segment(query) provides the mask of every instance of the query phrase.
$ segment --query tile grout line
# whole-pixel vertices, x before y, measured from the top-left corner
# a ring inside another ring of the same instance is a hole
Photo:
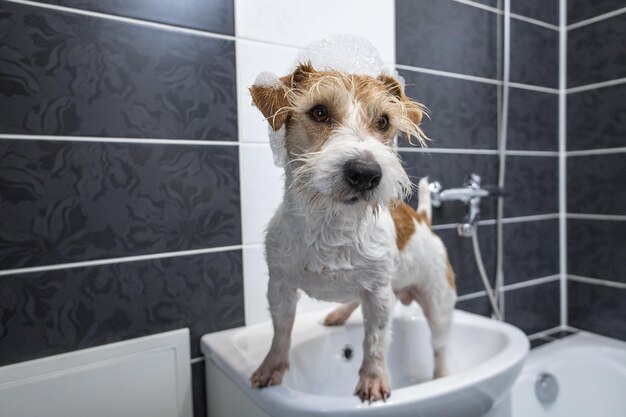
[[[566,151],[565,153],[567,157],[587,156],[596,155],[601,155],[622,153],[626,153],[626,147],[617,147],[613,148],[590,149],[584,150]]]
[[[567,158],[566,154],[567,148],[567,118],[567,43],[567,0],[559,0],[559,92],[558,123],[559,135],[558,139],[559,147],[559,161],[558,165],[559,175],[559,193],[558,197],[559,205],[559,262],[560,284],[560,322],[561,326],[566,326],[568,322],[567,267],[567,220],[566,216],[567,208],[567,197],[566,193],[567,181]]]
[[[68,136],[46,135],[34,135],[12,134],[4,133],[0,135],[0,140],[16,140],[49,141],[80,142],[94,143],[98,142],[103,143],[127,143],[140,144],[163,145],[180,145],[213,146],[238,146],[239,142],[235,140],[231,141],[213,141],[198,139],[199,140],[187,139],[170,139],[148,138],[103,137],[97,136]]]
[[[581,276],[573,274],[570,274],[567,276],[568,280],[594,285],[604,286],[613,288],[622,289],[626,289],[626,283],[615,281],[601,279],[597,278]]]
[[[578,86],[577,87],[565,88],[565,92],[568,94],[571,94],[609,87],[619,85],[626,83],[626,77],[610,80]]]
[[[550,334],[558,331],[562,330],[562,326],[561,325],[553,327],[544,330],[527,336],[529,340],[534,340],[539,339],[545,337],[551,337]],[[556,340],[558,339],[553,339]]]
[[[97,266],[107,265],[119,263],[125,263],[179,257],[190,256],[239,250],[243,249],[244,245],[232,245],[227,246],[199,249],[184,250],[180,251],[153,253],[152,254],[138,255],[83,261],[46,265],[0,270],[0,276],[17,275],[21,274],[41,272]]]
[[[398,147],[397,150],[401,153],[414,153],[437,154],[464,154],[487,155],[498,155],[498,149],[482,149],[460,148],[439,148],[417,147]],[[507,150],[505,154],[512,156],[527,156],[550,157],[556,157],[560,154],[556,151],[521,150]]]
[[[552,24],[536,19],[528,17],[518,14],[514,13],[510,13],[510,17],[519,20],[549,29],[553,30],[558,31],[559,29],[557,25]],[[487,11],[500,15],[504,12],[496,7],[489,6],[469,0],[452,0],[458,3],[473,7]]]
[[[173,32],[181,33],[198,36],[225,40],[236,41],[236,36],[228,35],[218,33],[169,24],[156,22],[129,17],[110,14],[70,7],[45,3],[41,3],[29,0],[1,0],[6,2],[24,5],[32,7],[46,9],[68,13],[98,18],[125,23]]]
[[[193,365],[199,363],[204,362],[205,359],[204,356],[200,356],[198,357],[193,358],[190,360],[190,364]]]
[[[626,13],[626,6],[618,9],[583,20],[566,26],[565,28],[567,31],[575,29],[589,25],[598,22]]]
[[[612,221],[626,221],[626,215],[620,215],[600,214],[578,213],[566,213],[566,219],[585,220]]]
[[[499,291],[503,293],[510,291],[514,291],[520,289],[557,281],[560,279],[560,274],[556,274],[547,276],[544,277],[536,278],[504,286]],[[474,299],[482,297],[487,295],[486,291],[483,290],[462,295],[457,297],[457,301],[465,301]]]

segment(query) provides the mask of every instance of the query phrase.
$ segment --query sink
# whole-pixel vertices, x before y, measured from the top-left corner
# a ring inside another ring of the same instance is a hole
[[[527,338],[520,330],[510,325],[462,311],[455,311],[448,349],[449,376],[432,381],[433,363],[429,329],[419,306],[404,307],[398,303],[394,311],[391,340],[387,358],[390,374],[392,393],[387,402],[362,403],[352,394],[357,382],[362,355],[363,325],[359,309],[342,327],[325,327],[321,323],[328,311],[298,315],[293,329],[289,368],[282,385],[259,390],[250,388],[248,378],[262,361],[270,346],[272,331],[270,322],[204,335],[200,346],[206,358],[207,395],[209,414],[213,417],[271,416],[276,417],[308,416],[407,416],[442,417],[457,416],[470,417],[507,415],[509,390],[520,372],[529,349]]]

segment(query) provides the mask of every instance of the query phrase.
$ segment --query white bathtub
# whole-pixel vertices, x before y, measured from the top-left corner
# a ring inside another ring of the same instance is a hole
[[[592,334],[582,332],[536,348],[530,354],[519,378],[513,386],[512,397],[513,417],[626,417],[626,343]],[[553,374],[558,384],[558,395],[553,403],[541,404],[535,393],[535,382],[542,373]]]

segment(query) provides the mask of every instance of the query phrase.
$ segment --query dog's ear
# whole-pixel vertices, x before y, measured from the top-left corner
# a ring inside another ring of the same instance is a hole
[[[294,72],[286,76],[276,79],[273,83],[253,85],[249,89],[254,105],[259,109],[275,131],[279,130],[286,122],[289,116],[289,109],[291,105],[289,98],[294,88],[299,84],[308,79],[315,70],[309,61],[298,65]]]
[[[382,81],[388,92],[394,96],[403,107],[403,112],[410,123],[402,127],[406,135],[408,140],[411,134],[415,136],[423,143],[425,136],[419,127],[424,114],[424,106],[409,98],[404,92],[403,88],[400,84],[397,79],[387,74],[384,73],[378,76],[378,80]]]

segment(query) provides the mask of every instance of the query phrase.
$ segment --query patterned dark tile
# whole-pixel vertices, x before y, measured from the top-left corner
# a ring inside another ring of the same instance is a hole
[[[168,0],[109,0],[105,1],[97,0],[34,0],[40,2],[104,13],[175,25],[225,34],[234,35],[234,23],[233,0],[188,0],[184,1]]]
[[[205,362],[203,361],[191,364],[192,375],[193,403],[194,417],[203,417],[207,416],[206,380],[205,369]]]
[[[505,224],[503,232],[504,236],[503,261],[504,281],[506,285],[557,274],[559,273],[559,229],[558,220],[547,220],[526,222]]]
[[[528,156],[506,156],[506,165],[505,191],[508,193],[504,199],[504,217],[512,217],[555,213],[559,211],[558,204],[558,157]]]
[[[626,146],[626,88],[626,84],[619,85],[582,92],[567,95],[567,144],[568,150],[576,150],[621,147]]]
[[[556,25],[559,25],[559,0],[513,0],[510,2],[511,12],[513,13]]]
[[[405,168],[412,181],[416,184],[421,177],[428,176],[431,181],[439,181],[444,188],[460,187],[466,182],[470,173],[474,172],[481,176],[484,185],[497,183],[497,169],[498,161],[496,155],[417,153],[419,152],[401,152]],[[433,210],[433,224],[460,223],[467,214],[466,206],[459,202],[445,202],[442,207]],[[495,217],[496,200],[483,200],[481,218],[486,220]],[[409,202],[413,207],[417,207],[417,198],[415,192]]]
[[[436,230],[436,234],[440,236],[446,247],[450,261],[456,275],[456,283],[458,296],[473,293],[484,290],[474,255],[471,239],[458,236],[456,229],[447,229],[445,230]],[[495,279],[495,265],[496,243],[495,226],[480,226],[478,229],[479,243],[483,261],[487,274],[491,280]]]
[[[569,213],[614,214],[626,214],[626,181],[624,180],[626,171],[626,153],[616,153],[614,154],[578,156],[567,158],[567,205]]]
[[[505,321],[519,328],[529,335],[555,327],[560,325],[560,284],[557,280],[552,282],[511,290],[505,292]]]
[[[4,133],[31,134],[221,140],[237,140],[235,63],[234,41],[205,38],[91,17],[37,8],[3,1],[0,5],[0,50],[2,79],[0,93],[0,131]]]
[[[626,341],[626,290],[600,285],[596,285],[572,281],[568,282],[568,322],[570,326]]]
[[[211,254],[171,258],[8,276],[0,278],[0,365],[51,355],[184,327],[191,329],[191,357],[199,357],[199,339],[205,333],[244,325],[243,287],[241,250]]]
[[[626,254],[626,221],[605,221],[570,219],[567,222],[567,236],[568,266],[567,270],[569,274],[596,278],[626,283],[626,262],[624,262],[624,254]]]
[[[509,93],[509,108],[507,136],[507,148],[513,150],[558,151],[558,95],[515,88],[510,88]]]
[[[567,50],[567,79],[568,87],[572,87],[616,79],[626,77],[626,46],[624,42],[626,38],[626,13],[621,15],[579,28],[568,31]]]
[[[455,308],[461,310],[480,315],[487,317],[491,317],[491,309],[489,301],[486,295],[481,297],[460,301],[457,302]]]
[[[406,94],[428,107],[430,118],[425,117],[422,123],[422,127],[427,135],[432,139],[428,146],[435,148],[495,149],[497,141],[497,86],[489,84],[420,73],[410,71],[398,70],[407,82]],[[401,140],[399,146],[411,146]]]
[[[497,78],[497,14],[486,10],[453,1],[427,0],[396,0],[396,55],[398,64],[429,68],[491,78]]]
[[[48,141],[0,140],[0,205],[0,269],[12,268],[161,252],[239,244],[241,239],[238,162],[237,147]]]
[[[554,88],[558,88],[558,32],[544,27],[518,20],[511,19],[511,46],[510,69],[510,80],[513,82]]]
[[[626,7],[626,0],[595,0],[591,1],[587,0],[568,0],[567,5],[567,15],[569,24],[575,23],[606,13],[622,8]]]

